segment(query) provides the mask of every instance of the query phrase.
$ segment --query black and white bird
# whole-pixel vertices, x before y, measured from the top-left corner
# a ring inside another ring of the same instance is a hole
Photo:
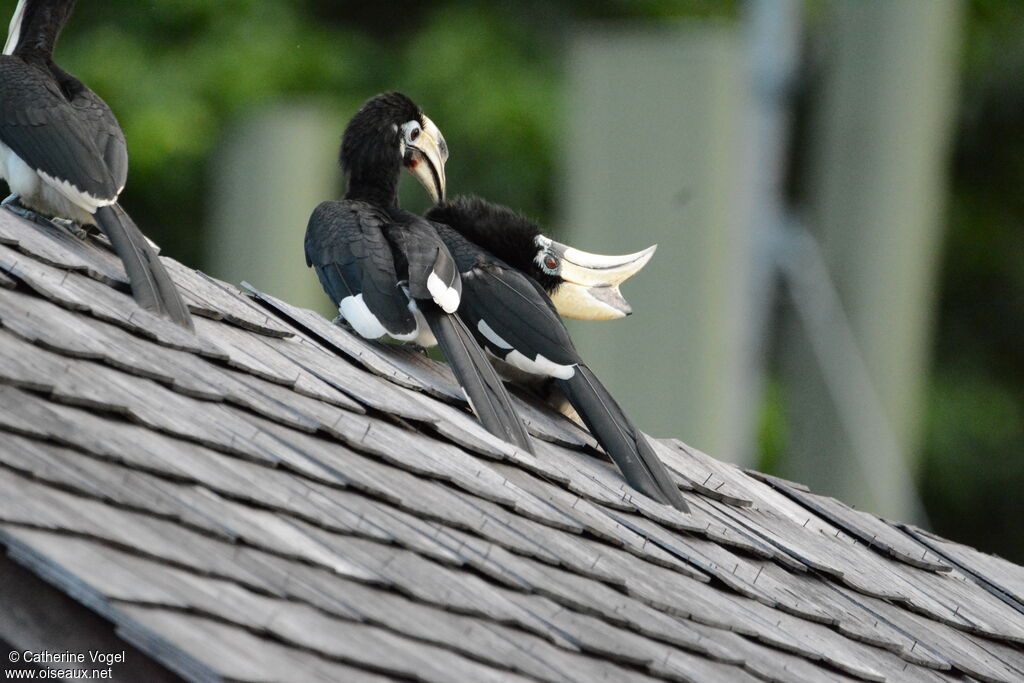
[[[124,134],[112,111],[97,94],[53,62],[54,45],[75,4],[75,0],[19,0],[10,24],[8,36],[0,62],[0,172],[13,193],[3,203],[8,209],[43,222],[49,217],[60,223],[74,222],[80,225],[98,225],[124,264],[134,297],[142,307],[171,319],[187,329],[194,328],[190,314],[156,252],[117,201],[127,179],[128,157]]]
[[[537,224],[507,209],[474,196],[463,196],[431,209],[427,217],[444,223],[446,217],[458,223],[458,230],[466,238],[536,280],[549,296],[561,316],[581,320],[603,321],[625,317],[632,313],[632,309],[620,292],[620,285],[636,274],[650,261],[657,249],[657,244],[632,254],[606,255],[587,252],[556,241],[544,235]]]
[[[602,288],[615,291],[623,273],[640,269],[653,252],[639,252],[630,262],[624,257],[596,258],[546,239],[535,224],[509,209],[473,198],[453,200],[431,209],[426,215],[455,259],[463,286],[459,314],[485,349],[494,357],[524,373],[552,379],[631,485],[652,498],[684,511],[688,509],[675,483],[647,439],[633,423],[579,355],[558,313],[593,319],[608,315],[608,307],[622,312],[622,305],[604,292],[594,295],[590,287],[572,282],[567,277],[593,282],[618,280]],[[601,276],[601,264],[617,270],[611,277]],[[548,294],[561,302],[559,307]]]
[[[340,162],[348,180],[345,199],[320,203],[310,217],[305,238],[306,264],[314,268],[326,293],[338,308],[339,314],[358,334],[369,339],[385,337],[426,347],[439,344],[480,421],[493,434],[532,452],[530,439],[499,377],[459,315],[462,285],[454,259],[429,221],[398,207],[398,183],[403,166],[421,182],[436,203],[444,199],[447,146],[439,129],[406,95],[388,92],[368,100],[347,125],[341,143]]]

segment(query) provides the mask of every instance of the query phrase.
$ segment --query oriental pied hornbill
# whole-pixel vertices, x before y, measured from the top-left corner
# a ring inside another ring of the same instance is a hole
[[[634,255],[632,262],[623,257],[597,257],[560,245],[543,236],[536,225],[511,210],[473,198],[457,199],[434,207],[426,214],[456,261],[463,287],[459,314],[488,353],[523,372],[553,379],[632,487],[661,502],[687,511],[687,505],[656,452],[581,358],[558,314],[589,318],[606,316],[609,309],[626,303],[609,304],[609,294],[617,294],[616,282],[597,289],[572,282],[573,276],[592,282],[600,280],[600,269],[592,266],[618,259],[617,272],[605,282],[636,272],[650,257],[651,250]],[[591,264],[583,269],[578,262]]]
[[[308,223],[304,244],[307,264],[314,267],[323,287],[345,319],[360,336],[373,339],[385,336],[423,346],[440,345],[480,422],[495,435],[533,452],[529,437],[500,378],[458,315],[462,287],[455,261],[429,222],[398,207],[398,183],[403,165],[424,185],[435,202],[443,200],[445,188],[444,164],[449,153],[439,129],[406,95],[388,92],[368,100],[347,125],[341,142],[340,162],[349,182],[343,200],[322,202],[313,212]]]
[[[630,315],[632,310],[621,294],[618,286],[642,269],[652,258],[658,245],[653,245],[639,252],[622,255],[604,255],[585,252],[561,243],[543,235],[537,224],[507,209],[477,197],[465,196],[435,207],[426,216],[443,223],[445,215],[458,224],[457,229],[464,237],[536,280],[549,296],[561,316],[581,320],[610,320]]]
[[[76,0],[18,0],[0,63],[0,172],[13,193],[3,203],[9,209],[44,223],[43,215],[65,224],[99,225],[123,263],[135,298],[142,307],[169,318],[188,329],[193,329],[192,318],[156,252],[117,202],[127,177],[128,159],[124,135],[112,111],[98,95],[53,62],[53,51],[58,36],[72,10]]]

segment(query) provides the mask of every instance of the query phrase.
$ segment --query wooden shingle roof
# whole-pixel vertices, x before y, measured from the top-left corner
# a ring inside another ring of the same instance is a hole
[[[108,249],[0,211],[0,543],[13,561],[109,622],[120,638],[165,668],[189,680],[356,680],[397,677],[442,681],[520,680],[877,681],[1024,680],[1024,569],[917,529],[862,513],[791,482],[740,470],[669,438],[657,444],[694,512],[687,516],[629,490],[583,429],[541,406],[520,402],[538,442],[536,458],[494,439],[474,421],[446,367],[408,349],[361,340],[317,315],[253,290],[246,292],[165,259],[197,317],[197,337],[140,310],[126,293],[124,272]],[[0,581],[0,605],[16,599],[8,585]]]

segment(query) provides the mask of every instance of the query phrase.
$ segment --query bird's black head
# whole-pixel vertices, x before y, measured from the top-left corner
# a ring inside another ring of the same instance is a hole
[[[398,177],[403,166],[422,183],[435,202],[444,200],[445,182],[444,165],[448,157],[448,150],[444,138],[436,126],[411,99],[400,93],[392,92],[375,96],[366,102],[348,124],[343,135],[340,156],[342,168],[349,177],[349,196],[377,198],[389,204],[396,202]]]
[[[17,54],[21,56],[35,56],[47,59],[51,57],[57,38],[73,9],[76,0],[19,0],[11,20],[7,39],[3,54]]]
[[[557,275],[543,270],[537,260],[540,248],[537,239],[542,237],[539,226],[524,216],[505,206],[494,204],[475,196],[461,196],[433,207],[425,215],[430,220],[446,224],[457,231],[470,241],[483,248],[509,265],[524,272],[537,280],[546,291],[552,292],[562,281]]]
[[[429,209],[426,218],[450,226],[470,241],[483,248],[509,265],[534,278],[549,295],[558,312],[565,317],[587,320],[605,320],[623,317],[630,314],[631,308],[619,291],[619,285],[643,268],[653,255],[655,246],[633,254],[609,256],[585,252],[555,241],[543,235],[538,225],[507,207],[493,204],[476,197],[459,197]]]

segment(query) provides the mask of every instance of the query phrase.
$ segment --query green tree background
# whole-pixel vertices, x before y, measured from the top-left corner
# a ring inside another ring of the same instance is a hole
[[[373,3],[320,0],[82,0],[57,50],[60,63],[102,95],[118,114],[128,138],[132,167],[123,203],[166,253],[201,268],[210,159],[226,130],[251,108],[284,99],[315,99],[337,116],[339,134],[347,118],[368,95],[394,88],[410,93],[442,127],[455,151],[447,172],[453,188],[470,185],[474,191],[548,221],[555,215],[561,138],[572,103],[564,101],[563,49],[572,27],[579,21],[637,20],[667,22],[699,17],[734,22],[739,9],[734,2],[636,0],[481,2],[458,1]],[[967,4],[958,123],[950,173],[950,196],[920,482],[935,531],[1024,562],[1024,166],[1024,2],[976,0]],[[766,468],[786,450],[778,392],[767,392],[762,433]],[[10,16],[16,1],[2,0],[0,15]],[[813,31],[817,12],[810,12],[808,30]]]

